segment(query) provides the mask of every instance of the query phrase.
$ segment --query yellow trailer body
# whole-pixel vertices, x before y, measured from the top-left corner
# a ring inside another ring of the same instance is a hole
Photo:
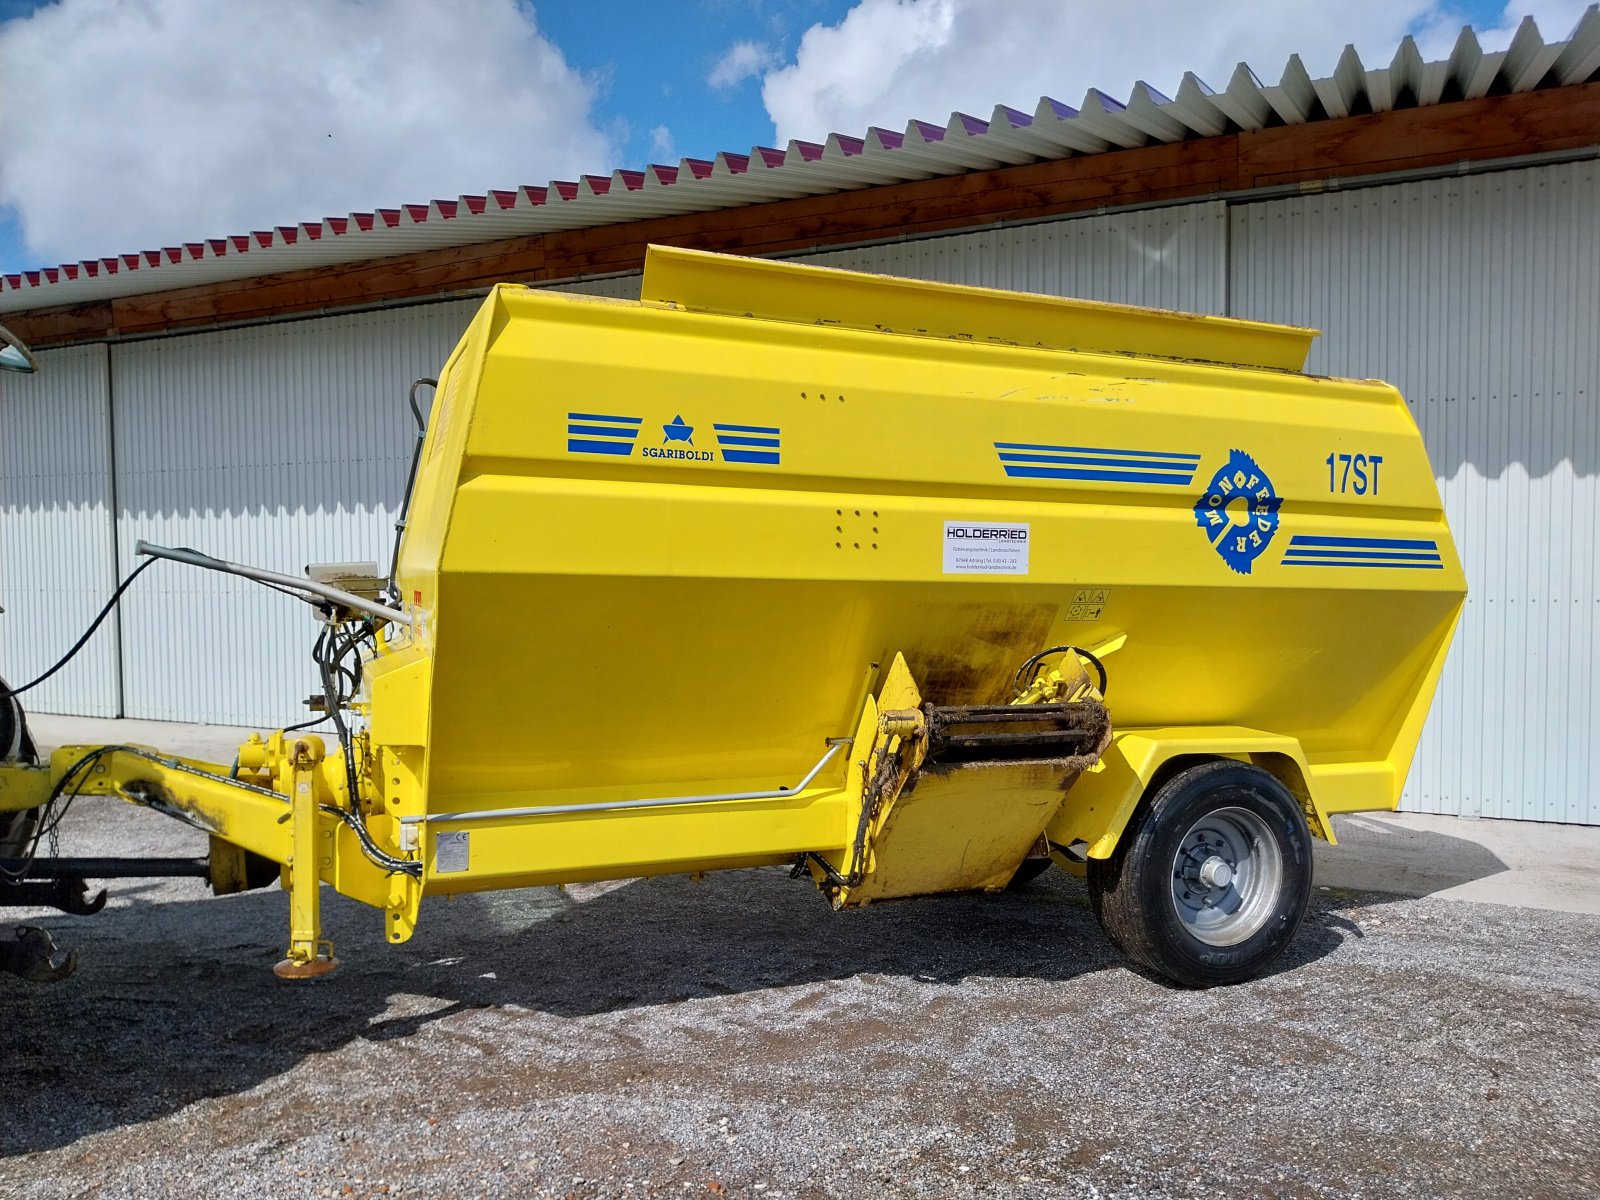
[[[418,612],[422,667],[403,709],[422,759],[428,815],[660,793],[764,789],[805,775],[828,737],[851,733],[864,698],[899,651],[925,694],[944,704],[1003,703],[1017,662],[1044,645],[1111,646],[1117,740],[1138,735],[1134,775],[1153,771],[1146,746],[1286,755],[1321,813],[1395,807],[1466,587],[1421,439],[1401,397],[1388,385],[1298,375],[1311,336],[1304,331],[653,249],[640,303],[496,288],[443,374],[400,568],[403,599]],[[841,778],[842,762],[792,814],[746,841],[729,828],[645,839],[654,849],[620,870],[787,853],[818,844],[808,818]],[[1089,836],[1120,802],[1121,766],[1076,789],[1058,823]],[[552,864],[559,872],[613,865],[582,860]]]
[[[1028,853],[1082,860],[1113,898],[1124,832],[1177,770],[1232,763],[1281,788],[1310,832],[1331,838],[1330,814],[1396,806],[1466,588],[1422,440],[1402,398],[1387,384],[1304,375],[1312,331],[653,248],[638,303],[495,287],[440,376],[394,582],[406,619],[380,623],[350,757],[289,738],[243,754],[247,778],[287,796],[298,779],[321,803],[277,824],[254,796],[247,850],[290,865],[305,909],[309,853],[321,879],[389,910],[389,938],[408,937],[424,894],[796,862],[840,905],[945,890],[1004,887]],[[1172,852],[1202,933],[1247,870],[1270,818],[1231,817]],[[145,759],[119,761],[106,788],[194,813],[225,841],[244,824],[226,787]],[[342,808],[360,813],[365,834],[411,873],[377,866]],[[313,910],[290,947],[301,963],[317,953]],[[1000,709],[1033,704],[1024,727]]]

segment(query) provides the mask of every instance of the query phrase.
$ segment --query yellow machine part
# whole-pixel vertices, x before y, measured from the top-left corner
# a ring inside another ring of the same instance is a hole
[[[48,768],[19,767],[0,768],[0,814],[22,812],[36,808],[45,803],[54,781]]]
[[[1308,331],[657,249],[650,253],[641,303],[496,288],[443,372],[401,560],[401,585],[415,625],[372,663],[374,739],[416,765],[398,810],[423,829],[430,891],[745,864],[849,842],[846,761],[831,761],[802,797],[691,808],[550,813],[640,797],[735,794],[777,789],[807,774],[830,738],[849,737],[897,651],[930,703],[1005,703],[1015,664],[1048,644],[1113,645],[1111,703],[1118,731],[1187,729],[1184,752],[1222,754],[1240,728],[1286,744],[1323,812],[1394,805],[1465,588],[1422,442],[1401,398],[1387,385],[1298,375]],[[1059,817],[1082,839],[1097,820],[1070,805]],[[438,871],[438,836],[448,833],[456,870]],[[967,534],[1021,537],[997,552]],[[1127,799],[1119,794],[1094,838],[1097,846]]]
[[[1466,590],[1418,427],[1392,387],[1301,374],[1312,331],[651,248],[640,302],[495,287],[441,373],[399,561],[399,589],[411,625],[386,627],[368,664],[358,798],[328,760],[275,741],[254,775],[286,800],[240,799],[147,761],[117,763],[186,794],[214,833],[282,863],[317,857],[319,879],[388,911],[387,938],[409,937],[421,895],[805,860],[840,904],[938,890],[999,887],[1039,838],[1106,857],[1147,787],[1174,762],[1227,755],[1264,765],[1286,783],[1325,837],[1330,813],[1395,806]],[[907,767],[888,791],[872,792],[872,755],[913,735],[917,708],[1009,705],[1017,666],[1048,647],[1083,646],[1105,661],[1114,735],[1079,760]],[[359,807],[382,852],[421,864],[419,880],[384,873],[333,809]],[[313,782],[326,808],[288,801],[297,780]],[[0,808],[39,789],[0,779]],[[297,954],[311,936],[302,895],[295,916]]]
[[[1071,756],[984,759],[944,763],[930,761],[929,752],[938,737],[939,710],[926,707],[903,657],[897,655],[875,700],[868,700],[852,741],[847,786],[857,821],[857,838],[830,872],[819,855],[814,861],[812,876],[830,889],[836,907],[858,906],[879,900],[957,891],[998,890],[1006,887],[1064,801],[1083,770],[1094,765],[1109,743],[1109,724],[1104,721],[1098,694],[1073,656],[1069,670],[1074,679],[1060,699],[1093,706],[1100,730]],[[1060,690],[1061,672],[1057,671],[1049,697],[1032,692],[1012,702],[1020,717]]]

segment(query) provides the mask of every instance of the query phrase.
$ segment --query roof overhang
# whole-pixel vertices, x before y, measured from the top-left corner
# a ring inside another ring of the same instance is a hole
[[[1216,92],[1190,73],[1170,99],[1139,82],[1125,104],[1091,89],[1077,108],[1044,97],[1031,114],[999,106],[987,121],[957,113],[942,126],[914,120],[901,133],[883,130],[699,160],[379,210],[0,277],[0,313],[83,312],[132,297],[236,293],[250,280],[269,290],[282,280],[389,275],[389,287],[361,286],[371,302],[480,286],[497,278],[554,278],[636,268],[645,241],[637,237],[583,237],[581,232],[636,226],[647,238],[757,253],[781,252],[793,237],[717,245],[673,236],[697,216],[759,206],[765,211],[810,212],[812,245],[1062,212],[1170,200],[1305,180],[1398,171],[1455,156],[1463,162],[1600,144],[1600,112],[1591,80],[1600,74],[1600,10],[1592,6],[1566,41],[1546,43],[1531,18],[1524,20],[1506,50],[1484,53],[1472,29],[1464,29],[1448,59],[1426,63],[1408,37],[1386,67],[1370,68],[1348,47],[1331,76],[1314,80],[1292,56],[1276,85],[1265,85],[1242,63],[1225,89]],[[1000,209],[988,201],[919,224],[881,214],[877,230],[846,221],[834,228],[814,214],[862,209],[855,193],[888,196],[974,198],[960,180],[977,176],[984,194],[1019,184],[1096,177],[1105,185],[1066,199]],[[140,330],[150,320],[114,321],[100,334],[85,323],[21,320],[35,344]],[[609,243],[635,244],[633,255],[552,270],[549,246]],[[259,309],[185,313],[182,303],[154,323],[162,327],[250,318]],[[1536,109],[1548,118],[1548,135],[1484,119],[1486,111],[1522,114]],[[288,311],[361,302],[347,292],[288,305]],[[400,263],[417,267],[417,280],[394,281]],[[1380,143],[1391,128],[1393,144],[1386,156]],[[1165,171],[1160,187],[1141,177]],[[492,263],[489,279],[469,268]]]

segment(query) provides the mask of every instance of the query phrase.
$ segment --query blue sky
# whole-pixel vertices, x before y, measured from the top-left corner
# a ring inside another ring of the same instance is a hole
[[[912,116],[943,121],[953,108],[985,115],[998,102],[1029,108],[1042,92],[1074,104],[1091,84],[1119,96],[1136,77],[1169,91],[1190,67],[1219,88],[1241,58],[1272,83],[1291,50],[1315,73],[1327,72],[1346,41],[1379,63],[1409,31],[1429,57],[1445,53],[1463,22],[1503,45],[1518,15],[1532,10],[1547,40],[1565,36],[1581,0],[1341,0],[1207,0],[1123,0],[1122,6],[1064,0],[644,0],[239,0],[209,5],[170,0],[0,0],[0,270],[15,270],[285,224],[333,214],[665,161],[881,124],[901,129]]]
[[[649,132],[663,123],[671,130],[678,156],[711,157],[719,150],[747,148],[773,140],[773,124],[762,107],[754,79],[723,92],[707,87],[707,77],[730,46],[741,41],[773,45],[792,44],[811,24],[837,24],[852,6],[850,0],[793,0],[750,5],[732,0],[683,5],[647,0],[607,0],[607,22],[595,21],[595,3],[540,3],[536,9],[540,27],[581,71],[598,75],[606,82],[600,106],[601,122],[623,120],[629,128],[622,166],[656,161]],[[693,9],[693,19],[684,19],[685,9]]]

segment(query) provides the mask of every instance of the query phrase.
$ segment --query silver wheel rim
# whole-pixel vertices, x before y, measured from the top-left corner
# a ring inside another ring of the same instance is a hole
[[[1282,853],[1265,820],[1253,811],[1238,807],[1226,807],[1212,811],[1195,822],[1185,834],[1173,862],[1171,895],[1174,911],[1190,935],[1211,946],[1231,946],[1248,939],[1266,925],[1275,910],[1282,885],[1283,871]]]

